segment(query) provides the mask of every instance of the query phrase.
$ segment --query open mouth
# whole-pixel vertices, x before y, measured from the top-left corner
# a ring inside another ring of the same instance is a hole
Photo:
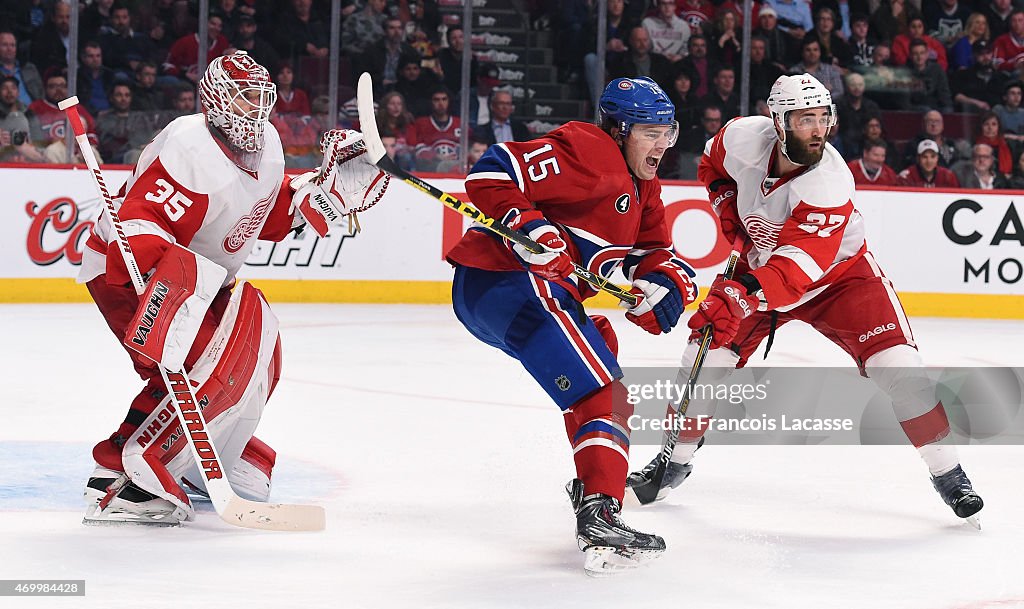
[[[657,168],[660,161],[660,157],[648,156],[645,160],[646,166],[653,168]]]

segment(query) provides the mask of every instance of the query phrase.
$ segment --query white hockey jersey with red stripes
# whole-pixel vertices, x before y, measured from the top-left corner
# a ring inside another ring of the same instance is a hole
[[[226,268],[228,272],[225,285],[230,284],[253,248],[257,239],[280,240],[287,235],[292,226],[291,193],[284,175],[284,158],[279,136],[273,128],[265,130],[264,146],[257,170],[252,172],[241,169],[227,155],[208,130],[203,114],[195,114],[175,119],[147,146],[132,174],[118,195],[120,206],[118,214],[143,274],[154,266],[170,243],[176,242]],[[85,282],[105,273],[110,284],[127,284],[129,280],[108,215],[103,213],[85,247],[79,281]]]
[[[707,187],[720,178],[737,183],[737,210],[749,239],[745,253],[751,274],[757,277],[763,289],[765,303],[762,308],[786,311],[806,302],[822,291],[866,251],[863,220],[853,204],[855,183],[847,164],[835,149],[827,143],[821,162],[776,178],[769,174],[775,161],[777,137],[772,119],[760,116],[737,118],[726,124],[706,146],[698,171],[699,178]]]

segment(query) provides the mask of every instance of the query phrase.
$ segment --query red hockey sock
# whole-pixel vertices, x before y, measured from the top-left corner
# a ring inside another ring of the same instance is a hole
[[[565,416],[566,433],[573,447],[577,476],[583,481],[585,494],[602,493],[622,500],[628,467],[629,430],[627,421],[633,410],[626,400],[626,391],[620,382],[615,381],[577,402]]]
[[[140,425],[167,395],[166,390],[160,377],[150,379],[145,388],[134,398],[125,420],[113,434],[96,444],[93,450],[93,456],[96,463],[106,468],[116,471],[123,471],[122,458],[122,451],[124,444]]]

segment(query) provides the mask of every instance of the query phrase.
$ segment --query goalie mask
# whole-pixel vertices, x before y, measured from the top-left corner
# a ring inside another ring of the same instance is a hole
[[[276,86],[270,79],[269,72],[244,51],[236,51],[233,55],[219,56],[211,62],[198,86],[200,100],[208,123],[225,142],[240,157],[235,161],[249,170],[258,166],[259,154],[264,144],[264,133],[277,98]]]
[[[787,134],[799,128],[806,129],[809,125],[794,125],[793,111],[821,107],[827,110],[823,140],[827,141],[829,132],[836,123],[837,113],[830,92],[812,75],[805,73],[800,75],[789,76],[785,75],[779,77],[773,85],[767,101],[768,108],[779,132],[782,154],[793,163],[803,164],[791,157],[787,148]],[[815,121],[820,119],[805,116],[795,120],[808,121]]]

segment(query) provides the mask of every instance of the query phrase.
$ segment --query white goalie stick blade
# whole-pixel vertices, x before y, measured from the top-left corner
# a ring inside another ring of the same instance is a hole
[[[246,528],[280,531],[320,531],[325,529],[326,524],[325,509],[318,505],[264,503],[244,499],[236,495],[230,488],[230,484],[224,479],[224,484],[228,486],[229,494],[222,491],[209,493],[218,514],[226,523]],[[223,507],[217,505],[220,496],[229,497]],[[211,484],[207,482],[208,489]]]
[[[372,163],[376,164],[386,156],[386,150],[381,140],[376,122],[375,112],[373,107],[374,101],[372,85],[372,80],[369,73],[363,72],[359,78],[357,88],[357,104],[360,126],[367,149],[367,153]]]
[[[605,577],[636,568],[660,557],[664,554],[664,550],[645,550],[633,551],[627,554],[620,552],[616,548],[608,546],[591,546],[585,550],[584,570],[587,575],[593,577]]]

